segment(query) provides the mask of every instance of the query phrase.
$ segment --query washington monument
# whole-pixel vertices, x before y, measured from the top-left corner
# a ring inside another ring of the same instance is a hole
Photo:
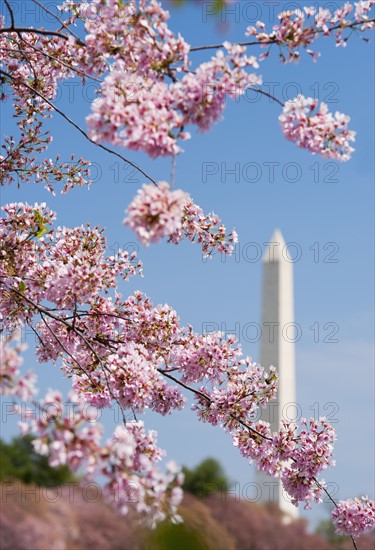
[[[279,386],[276,399],[271,401],[267,409],[262,412],[261,418],[270,422],[272,431],[278,430],[282,419],[293,420],[296,411],[295,368],[294,332],[293,277],[292,263],[283,236],[279,230],[275,230],[263,258],[262,330],[260,356],[260,363],[267,370],[271,364],[276,367],[279,377]],[[298,517],[298,510],[289,500],[289,496],[283,491],[281,483],[275,478],[269,476],[263,472],[258,471],[256,480],[259,486],[260,502],[273,502],[292,519]]]

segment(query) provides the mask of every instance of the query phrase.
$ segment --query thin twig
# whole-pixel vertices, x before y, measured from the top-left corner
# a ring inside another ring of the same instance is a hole
[[[324,486],[314,477],[311,479],[313,479],[319,488],[325,492],[331,502],[332,502],[335,507],[337,507],[337,503],[336,502]]]
[[[59,63],[63,66],[89,79],[91,79],[99,83],[103,82],[103,81],[86,73],[85,72],[66,63],[60,59],[56,57],[49,54],[41,49],[39,49],[34,46],[28,42],[20,35],[20,39],[29,47],[31,48],[38,53],[43,55],[54,61],[58,62]]]
[[[242,46],[249,46],[275,44],[282,44],[284,43],[272,37],[267,41],[255,41],[235,42],[232,44]],[[202,51],[212,49],[217,49],[225,47],[223,43],[218,44],[197,46],[190,48],[189,52]],[[368,23],[375,22],[375,19],[369,19],[367,20],[357,21],[345,26],[345,28],[349,28],[354,29],[358,26]],[[330,32],[336,30],[343,28],[340,22],[334,26],[329,29]],[[323,34],[325,30],[321,29],[316,29],[313,33],[319,34]]]
[[[225,47],[223,43],[218,44],[208,45],[207,45],[191,47],[189,51],[191,52],[200,51],[223,48]],[[250,46],[264,44],[264,42],[256,41],[246,41],[244,42],[239,42],[233,43],[240,46]]]
[[[171,188],[173,189],[175,183],[176,167],[176,155],[173,155],[172,157],[172,161],[171,178]]]
[[[10,15],[11,21],[11,28],[14,29],[15,27],[15,20],[13,10],[8,1],[9,0],[4,0],[5,3]]]
[[[79,43],[81,43],[81,45],[85,45],[81,40],[78,35],[77,35],[66,25],[64,21],[63,21],[54,13],[50,10],[44,6],[37,0],[33,0],[33,2],[43,9],[44,11],[56,19],[62,26],[62,28],[66,29],[76,40]]]
[[[285,103],[284,103],[280,100],[268,92],[265,91],[259,88],[260,89],[251,87],[250,89],[254,90],[254,91],[266,96],[270,98],[283,107],[285,106]]]
[[[186,389],[191,392],[206,400],[210,405],[212,402],[211,398],[202,392],[191,387],[184,383],[180,380],[170,375],[168,371],[161,369],[156,370],[168,378]],[[236,415],[230,414],[231,418],[246,428],[251,432],[262,438],[267,440],[272,441],[272,438],[265,436],[253,428],[248,424],[235,416]]]
[[[8,27],[4,27],[0,29],[0,34],[5,33],[14,32],[21,33],[23,32],[32,34],[36,34],[46,36],[56,36],[63,39],[68,40],[69,38],[68,36],[62,33],[57,31],[53,31],[45,29],[37,29],[30,27],[14,27],[16,28]],[[77,45],[85,46],[85,44],[81,39],[76,39]]]
[[[102,368],[107,384],[107,388],[111,396],[115,402],[119,405],[122,415],[124,425],[126,425],[126,419],[124,410],[119,401],[113,393],[110,387],[108,378],[106,370],[108,370],[103,361],[98,354],[91,344],[78,327],[73,326],[73,324],[67,322],[65,319],[53,314],[47,309],[37,304],[32,300],[28,298],[25,294],[20,292],[17,289],[11,288],[7,289],[14,292],[18,295],[24,299],[34,307],[39,313],[44,321],[43,317],[43,313],[68,327],[72,331],[80,338],[81,338],[92,353]],[[73,358],[74,361],[82,368],[78,361]],[[65,349],[61,343],[59,340],[60,345]],[[85,374],[87,374],[84,369],[82,369]],[[71,354],[67,352],[69,355]]]
[[[87,140],[93,144],[109,153],[114,155],[122,160],[136,169],[156,186],[157,186],[156,181],[143,170],[135,163],[127,159],[120,154],[109,148],[97,142],[90,138],[86,132],[76,123],[42,94],[24,82],[20,81],[5,71],[0,70],[0,74],[2,74],[13,81],[17,84],[23,86],[28,89],[39,97],[44,101],[55,111],[61,116],[82,134]]]

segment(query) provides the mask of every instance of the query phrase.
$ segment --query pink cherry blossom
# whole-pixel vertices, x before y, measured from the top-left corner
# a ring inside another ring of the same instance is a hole
[[[337,533],[347,535],[358,536],[375,528],[375,503],[366,496],[362,496],[361,499],[357,498],[353,499],[348,499],[344,501],[339,501],[338,505],[332,512],[332,519]]]
[[[137,256],[121,250],[108,256],[103,229],[87,225],[70,228],[54,226],[56,215],[43,203],[18,203],[5,204],[0,224],[0,319],[2,323],[0,389],[14,400],[14,410],[21,414],[20,429],[35,434],[34,448],[54,466],[66,464],[73,470],[83,469],[87,478],[102,476],[106,498],[123,514],[132,505],[151,527],[168,518],[178,523],[182,478],[179,468],[169,463],[165,472],[158,468],[164,453],[156,444],[156,431],[147,431],[135,415],[150,409],[164,416],[185,407],[188,393],[194,395],[193,409],[200,420],[224,428],[241,454],[261,470],[280,479],[294,504],[320,502],[325,486],[319,475],[333,464],[334,429],[325,418],[285,422],[273,433],[269,423],[254,418],[276,396],[278,379],[274,366],[267,370],[243,354],[234,337],[219,333],[199,334],[190,325],[182,326],[176,311],[167,304],[155,304],[138,290],[124,299],[118,285],[143,272]],[[193,47],[168,27],[169,14],[157,0],[94,0],[86,2],[66,0],[60,8],[61,19],[52,30],[19,29],[12,6],[5,6],[9,26],[5,29],[5,17],[0,17],[0,51],[1,77],[7,88],[0,98],[12,102],[16,134],[5,136],[2,148],[0,183],[42,182],[54,194],[56,182],[61,182],[62,192],[90,182],[89,161],[71,156],[70,162],[45,156],[52,139],[45,122],[56,114],[93,143],[138,168],[154,185],[144,185],[128,207],[125,222],[145,245],[165,239],[177,245],[183,238],[200,243],[204,257],[216,251],[230,254],[238,239],[235,229],[228,232],[216,213],[205,214],[185,190],[172,190],[166,182],[157,182],[115,150],[102,146],[103,142],[156,156],[176,156],[182,152],[180,142],[190,138],[189,125],[205,132],[223,117],[227,99],[237,100],[246,90],[262,84],[258,63],[270,56],[275,44],[282,62],[299,61],[303,49],[316,61],[319,54],[311,49],[319,36],[332,37],[337,46],[345,46],[351,36],[375,27],[371,11],[375,0],[346,1],[333,12],[326,7],[308,7],[279,13],[277,23],[270,31],[262,20],[247,29],[253,46],[259,46],[263,53],[250,56],[247,46],[227,42],[211,48],[218,50],[213,56],[194,64]],[[348,129],[349,117],[339,112],[329,113],[326,104],[300,96],[287,102],[279,119],[286,138],[315,154],[343,161],[350,159],[355,133]],[[19,331],[26,327],[36,333],[36,357],[39,362],[57,362],[74,387],[65,404],[62,393],[50,389],[42,400],[36,401],[33,373],[23,374]],[[62,82],[74,78],[96,82],[98,95],[87,118],[88,133],[58,108],[57,101]],[[367,497],[339,502],[332,516],[338,532],[356,536],[374,527],[374,504]],[[101,408],[118,406],[123,420],[106,442],[102,441],[104,429],[95,419]],[[34,405],[26,411],[20,401]]]
[[[180,190],[171,191],[167,182],[159,182],[157,186],[151,184],[143,186],[128,207],[127,212],[128,216],[124,221],[137,235],[142,242],[147,245],[151,242],[157,242],[162,238],[170,235],[181,228],[185,204],[188,198],[187,194]]]
[[[337,111],[334,115],[329,113],[327,105],[323,102],[318,106],[318,100],[299,95],[297,98],[286,102],[282,113],[279,118],[283,133],[288,140],[294,142],[300,147],[305,148],[314,154],[318,153],[325,157],[343,161],[347,161],[354,150],[348,143],[355,140],[355,132],[348,129],[349,117]]]
[[[36,393],[36,378],[35,374],[31,372],[21,375],[20,368],[23,362],[22,352],[27,348],[26,344],[21,342],[21,330],[15,330],[8,335],[1,334],[0,339],[0,355],[1,359],[0,376],[0,382],[1,394],[9,396],[15,396],[24,401],[30,401]]]
[[[201,244],[204,256],[209,256],[214,250],[230,254],[233,250],[233,244],[237,242],[237,234],[234,229],[227,235],[225,225],[219,225],[220,219],[214,214],[204,215],[200,207],[193,203],[188,194],[180,190],[171,191],[167,182],[159,182],[156,186],[149,184],[143,186],[126,210],[128,215],[124,220],[124,224],[129,226],[137,235],[143,244],[147,245],[151,242],[157,242],[164,237],[169,237],[169,241],[177,245],[184,237],[193,242],[196,241]]]
[[[279,56],[282,62],[286,63],[291,61],[298,62],[301,57],[300,49],[305,49],[315,62],[320,55],[319,52],[312,51],[310,47],[320,35],[327,37],[334,36],[337,46],[346,46],[347,42],[351,35],[352,28],[359,32],[363,32],[370,28],[374,28],[374,21],[369,17],[369,13],[374,5],[374,0],[360,1],[353,4],[347,1],[333,12],[324,7],[315,8],[314,6],[281,12],[278,16],[279,23],[273,26],[272,31],[267,33],[265,24],[259,20],[256,25],[247,27],[246,34],[258,40],[260,45],[270,48],[274,45],[278,45]],[[259,59],[264,59],[269,56],[269,51]],[[354,13],[351,19],[345,18],[352,13],[354,8]]]
[[[169,463],[166,473],[157,470],[157,465],[164,454],[156,445],[156,431],[145,432],[143,421],[132,421],[116,428],[112,437],[106,444],[101,444],[103,429],[102,425],[91,419],[86,405],[81,402],[77,394],[71,391],[65,404],[60,392],[49,390],[44,399],[38,402],[35,415],[27,421],[29,432],[37,436],[33,441],[35,451],[48,457],[51,467],[67,465],[74,471],[84,466],[85,477],[88,481],[95,475],[103,475],[106,481],[103,488],[105,499],[116,507],[120,513],[127,513],[129,506],[133,506],[146,523],[153,526],[158,522],[170,517],[176,522],[181,521],[176,511],[182,497],[181,486],[183,479],[179,469]]]

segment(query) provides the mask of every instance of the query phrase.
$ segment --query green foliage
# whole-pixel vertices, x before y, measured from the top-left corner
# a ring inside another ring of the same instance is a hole
[[[207,458],[192,470],[186,467],[182,468],[185,478],[183,489],[201,498],[204,498],[213,493],[218,491],[227,492],[229,488],[232,484],[228,478],[219,462],[213,458]]]
[[[176,525],[169,522],[164,522],[159,524],[151,536],[149,541],[144,546],[145,550],[177,550],[208,550],[207,546],[202,539],[201,535],[197,532],[184,524],[180,524]]]
[[[210,8],[212,11],[212,13],[218,15],[224,8],[226,4],[225,0],[211,0],[210,3]],[[176,7],[180,7],[187,3],[187,0],[173,0],[173,5]]]
[[[341,543],[346,540],[346,537],[336,534],[333,524],[331,520],[326,520],[320,522],[316,529],[316,533],[324,538],[330,542],[334,546],[340,547]]]
[[[33,449],[31,436],[13,438],[11,443],[6,443],[0,440],[0,482],[17,479],[26,484],[35,484],[39,486],[59,486],[65,483],[71,482],[77,480],[67,466],[62,466],[55,468],[49,466],[47,457],[36,454]]]
[[[19,283],[19,290],[20,292],[24,292],[26,290],[26,286],[24,282],[24,281],[21,280]]]

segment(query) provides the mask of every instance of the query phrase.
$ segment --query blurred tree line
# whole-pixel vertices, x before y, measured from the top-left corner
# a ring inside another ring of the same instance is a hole
[[[48,458],[35,453],[32,443],[32,436],[27,435],[23,437],[15,437],[9,444],[0,439],[0,482],[15,480],[19,480],[26,484],[34,484],[38,486],[54,487],[78,480],[67,466],[61,466],[53,469],[48,463]]]
[[[257,550],[261,548],[273,548],[293,550],[310,550],[315,547],[321,550],[350,550],[351,542],[349,538],[340,536],[335,533],[331,521],[322,521],[314,534],[308,533],[306,520],[300,519],[287,525],[283,523],[282,515],[276,507],[259,505],[251,502],[237,502],[231,496],[226,494],[233,484],[228,477],[220,463],[216,459],[208,457],[193,468],[183,467],[185,477],[184,484],[185,498],[180,510],[185,522],[177,526],[165,521],[154,530],[141,532],[137,534],[143,550],[205,550],[218,547],[223,544],[228,548],[241,548],[241,550]],[[48,465],[48,458],[35,453],[32,443],[33,438],[29,435],[22,437],[17,437],[8,443],[0,440],[0,482],[18,480],[26,484],[33,484],[44,487],[55,487],[80,480],[65,465],[54,469]],[[375,549],[374,536],[370,534],[362,537],[358,540],[361,550]]]
[[[183,466],[183,472],[185,477],[183,487],[184,490],[200,498],[204,498],[210,494],[217,492],[226,493],[233,484],[226,475],[220,463],[215,458],[207,458],[197,465],[195,468],[191,469]]]

